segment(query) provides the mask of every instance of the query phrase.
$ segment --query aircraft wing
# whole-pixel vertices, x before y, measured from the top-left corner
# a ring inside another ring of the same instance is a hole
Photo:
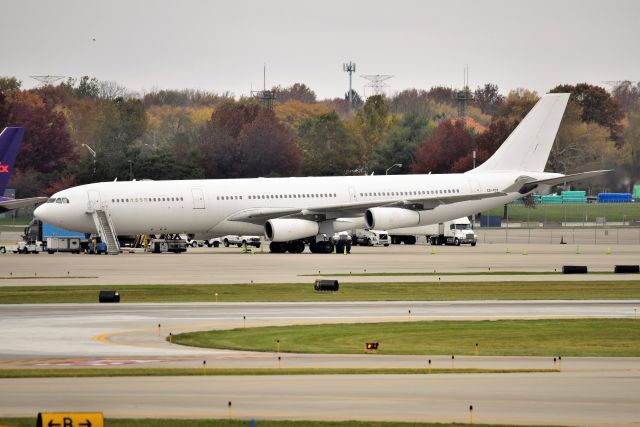
[[[47,197],[31,197],[33,198],[15,199],[0,201],[0,213],[24,207],[36,205],[42,203],[47,200]]]
[[[316,207],[311,206],[307,209],[291,208],[253,208],[240,211],[227,218],[228,221],[235,221],[262,224],[270,219],[281,218],[297,218],[313,220],[320,220],[359,216],[364,214],[367,209],[375,207],[396,207],[414,210],[430,210],[438,206],[465,201],[485,199],[507,195],[503,192],[495,192],[491,193],[481,193],[470,195],[442,195],[429,198],[418,196],[395,200],[360,201],[330,206]]]

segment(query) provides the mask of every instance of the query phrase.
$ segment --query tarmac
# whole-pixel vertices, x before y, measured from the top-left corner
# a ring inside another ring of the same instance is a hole
[[[615,246],[542,244],[528,245],[479,244],[475,247],[465,246],[394,245],[387,247],[354,247],[350,254],[272,254],[264,247],[242,254],[240,248],[192,248],[183,254],[124,253],[114,256],[59,253],[53,254],[0,254],[0,262],[3,266],[0,275],[0,286],[41,285],[81,285],[158,284],[294,283],[313,281],[308,275],[329,274],[448,272],[452,273],[519,272],[548,272],[561,271],[563,265],[587,265],[590,271],[609,272],[609,275],[510,275],[498,276],[478,275],[462,279],[458,276],[402,276],[401,281],[473,281],[606,280],[628,280],[639,276],[612,274],[616,264],[640,264],[640,245],[621,245]],[[398,281],[399,277],[389,276],[355,276],[342,278],[345,282]]]
[[[41,410],[101,410],[108,417],[170,417],[191,418],[232,417],[250,418],[470,422],[469,405],[473,405],[474,423],[640,426],[640,358],[586,358],[564,358],[561,373],[420,375],[169,377],[0,379],[0,416],[33,416]],[[486,301],[408,302],[119,304],[46,304],[0,305],[0,368],[81,367],[201,367],[204,359],[209,367],[277,367],[277,357],[281,356],[280,367],[423,367],[428,357],[435,367],[451,367],[450,355],[321,355],[200,349],[177,346],[164,340],[169,332],[274,325],[390,321],[407,321],[410,308],[412,320],[463,319],[632,318],[640,300],[626,301]],[[134,253],[109,256],[58,254],[23,255],[0,254],[2,269],[0,286],[43,285],[238,283],[312,282],[316,273],[386,273],[445,272],[476,273],[492,271],[549,272],[566,264],[587,265],[590,271],[612,271],[615,264],[639,264],[639,245],[571,245],[547,244],[525,245],[479,244],[475,247],[398,246],[369,248],[356,247],[351,255],[335,254],[241,254],[238,248],[195,248],[183,255]],[[340,281],[599,280],[638,280],[640,276],[606,274],[580,275],[498,275],[341,277]],[[494,357],[481,355],[456,357],[457,368],[554,369],[551,357]],[[227,401],[234,402],[230,415]]]

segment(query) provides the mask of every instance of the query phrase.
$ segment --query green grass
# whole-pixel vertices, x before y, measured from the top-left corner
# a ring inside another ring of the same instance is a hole
[[[474,427],[506,427],[510,425],[479,424],[449,423],[422,423],[400,422],[354,421],[309,421],[257,420],[257,426],[262,427],[384,427]],[[249,420],[229,419],[187,420],[183,419],[129,419],[105,418],[105,425],[112,427],[234,427],[245,427],[249,425]],[[31,418],[0,418],[0,426],[21,427],[33,427],[36,423],[36,417]],[[520,427],[533,427],[531,426],[517,425]]]
[[[378,354],[443,355],[473,355],[478,342],[480,355],[508,356],[640,356],[640,320],[628,319],[572,319],[568,320],[511,320],[489,321],[424,321],[268,327],[183,333],[173,336],[174,343],[190,346],[257,351],[276,351],[276,340],[280,341],[280,352],[346,354],[363,353],[366,342],[380,342]]]
[[[565,221],[570,222],[595,222],[597,217],[605,217],[608,222],[635,221],[640,221],[640,203],[602,204],[588,204],[542,205],[538,205],[533,209],[528,208],[523,205],[509,205],[508,210],[509,221],[522,222],[530,221],[560,223]],[[503,216],[503,207],[499,207],[482,213],[484,215]]]
[[[77,377],[145,377],[168,376],[249,376],[284,375],[386,375],[393,374],[414,375],[427,373],[426,367],[422,369],[413,368],[274,368],[173,368],[145,368],[20,368],[0,369],[0,378],[45,378],[54,377],[58,378]],[[467,368],[461,369],[433,368],[430,373],[435,374],[493,373],[525,373],[558,372],[553,369],[487,369]],[[286,364],[286,359],[280,363]]]
[[[121,293],[121,303],[206,302],[214,302],[218,293],[218,302],[250,302],[341,301],[401,301],[414,300],[418,301],[457,300],[498,300],[565,299],[574,300],[597,299],[640,299],[640,280],[626,281],[603,281],[582,282],[578,281],[556,282],[458,282],[342,283],[338,293],[326,293],[314,292],[312,282],[295,284],[168,285],[74,286],[0,286],[0,304],[41,303],[97,303],[99,289],[116,289]]]

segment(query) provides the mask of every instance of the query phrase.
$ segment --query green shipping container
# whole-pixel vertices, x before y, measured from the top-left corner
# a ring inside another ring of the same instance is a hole
[[[633,198],[638,199],[640,199],[640,184],[635,184],[633,190]]]

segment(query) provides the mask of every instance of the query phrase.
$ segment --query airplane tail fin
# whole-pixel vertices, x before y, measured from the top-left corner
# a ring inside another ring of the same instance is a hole
[[[25,130],[20,127],[6,127],[0,134],[0,197],[2,197],[7,186],[10,175],[12,171]]]
[[[546,164],[570,95],[565,93],[547,94],[540,99],[499,148],[486,162],[469,172],[487,172],[507,170],[511,171],[515,170],[533,172],[543,172]]]

